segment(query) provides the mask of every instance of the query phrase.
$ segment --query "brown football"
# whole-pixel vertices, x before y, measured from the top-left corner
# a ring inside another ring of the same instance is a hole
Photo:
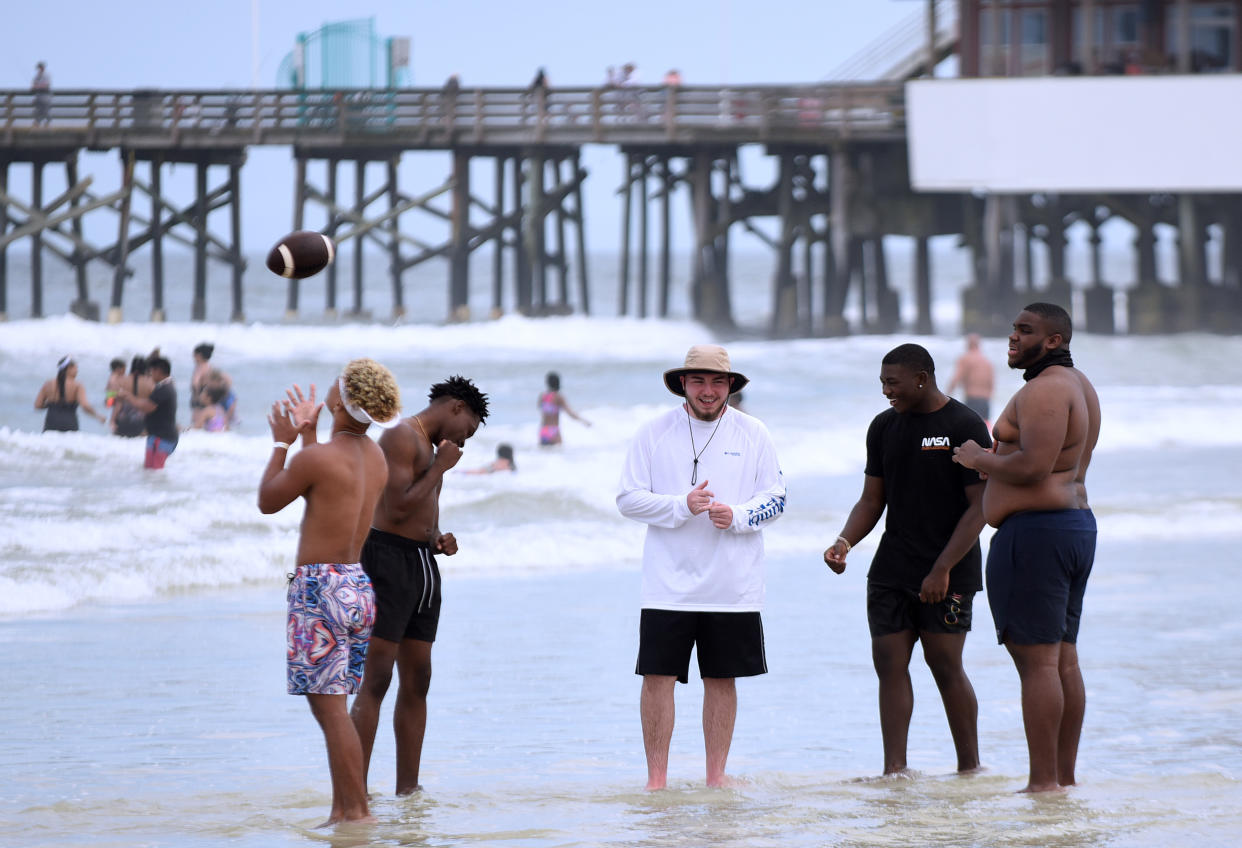
[[[283,237],[270,251],[267,257],[266,264],[269,270],[281,277],[303,279],[319,272],[332,262],[335,254],[335,245],[329,237],[321,233],[313,231],[295,231]]]

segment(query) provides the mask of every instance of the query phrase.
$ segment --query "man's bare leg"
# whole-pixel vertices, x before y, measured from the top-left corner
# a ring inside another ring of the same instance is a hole
[[[644,675],[640,701],[640,710],[648,771],[647,790],[666,789],[669,751],[675,716],[674,693],[676,676]]]
[[[924,633],[920,634],[924,657],[940,691],[957,756],[957,771],[963,772],[979,768],[977,732],[978,703],[973,687],[965,672],[962,658],[966,634]]]
[[[706,782],[708,786],[718,787],[731,785],[732,781],[725,775],[725,770],[736,718],[737,702],[735,682],[734,678],[703,678],[704,690],[703,713],[703,726],[706,756]]]
[[[1013,658],[1020,677],[1024,727],[1028,745],[1030,764],[1029,781],[1023,792],[1040,792],[1059,789],[1057,760],[1059,740],[1065,701],[1059,670],[1059,658],[1061,643],[1049,644],[1021,645],[1006,642],[1006,646]]]
[[[884,774],[902,773],[907,769],[907,737],[913,709],[913,691],[908,669],[913,647],[918,637],[914,630],[872,638],[873,663],[879,682],[879,707],[884,756]]]
[[[358,734],[346,708],[347,695],[309,694],[307,699],[313,714],[324,733],[333,790],[333,800],[330,816],[320,827],[346,821],[375,821],[369,813],[364,775],[362,749]]]
[[[1063,642],[1060,647],[1058,670],[1063,694],[1063,707],[1057,747],[1057,781],[1062,786],[1074,785],[1077,754],[1086,705],[1085,685],[1082,676],[1075,644]]]
[[[427,698],[432,674],[431,659],[432,643],[413,639],[403,639],[396,654],[399,679],[396,705],[394,709],[393,724],[396,741],[396,794],[406,795],[420,790],[419,777],[422,750],[425,734],[427,715]]]
[[[363,750],[363,773],[364,785],[369,774],[369,767],[382,703],[391,682],[394,663],[397,657],[398,643],[372,636],[369,643],[362,681],[350,711]]]

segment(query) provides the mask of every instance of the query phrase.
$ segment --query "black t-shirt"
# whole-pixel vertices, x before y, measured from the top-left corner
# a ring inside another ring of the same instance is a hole
[[[978,473],[952,461],[952,449],[970,438],[986,448],[992,445],[984,423],[976,413],[951,397],[944,407],[930,414],[899,413],[890,409],[876,416],[868,429],[866,475],[883,478],[886,506],[885,529],[867,577],[876,584],[917,590],[948,541],[968,504],[964,487],[981,482]],[[982,590],[980,548],[977,539],[968,553],[950,572],[950,590],[970,592]]]
[[[178,440],[179,433],[176,423],[176,390],[170,378],[156,385],[150,395],[150,400],[156,404],[156,409],[145,416],[145,424],[148,435],[155,436],[162,440],[173,442]]]

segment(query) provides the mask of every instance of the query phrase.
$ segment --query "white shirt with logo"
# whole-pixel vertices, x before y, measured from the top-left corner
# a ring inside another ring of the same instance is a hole
[[[718,612],[760,611],[765,597],[763,528],[783,514],[786,501],[785,483],[769,432],[762,422],[730,406],[717,421],[705,422],[692,417],[682,405],[643,425],[632,440],[621,475],[617,505],[622,515],[648,525],[643,553],[642,608]],[[694,459],[698,453],[697,482],[709,481],[705,490],[733,508],[733,524],[724,530],[714,527],[707,512],[692,516],[686,501],[695,472]]]

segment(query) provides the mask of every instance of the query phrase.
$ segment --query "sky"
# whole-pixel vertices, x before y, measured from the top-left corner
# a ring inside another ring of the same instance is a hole
[[[46,61],[54,89],[223,88],[275,88],[280,62],[292,49],[298,34],[344,19],[373,18],[378,35],[411,38],[411,84],[437,87],[451,74],[458,73],[464,86],[525,86],[542,65],[552,85],[587,86],[602,83],[607,66],[635,62],[641,82],[656,83],[668,68],[678,67],[686,84],[819,82],[855,54],[925,8],[921,0],[715,0],[635,0],[614,4],[559,0],[523,4],[496,0],[442,0],[438,2],[359,0],[349,5],[327,0],[214,0],[206,4],[157,0],[68,0],[57,4],[8,3],[0,33],[0,88],[27,89],[37,61]],[[252,148],[241,178],[243,241],[247,253],[261,252],[292,226],[293,168],[288,148]],[[619,240],[620,155],[612,148],[587,148],[583,164],[592,173],[587,182],[588,243],[592,249],[615,249]],[[413,196],[445,180],[448,161],[407,154],[401,165],[402,192]],[[114,187],[120,176],[115,152],[84,156],[80,170],[93,176],[96,194]],[[193,199],[190,168],[164,178],[168,199],[180,206]],[[44,197],[54,197],[64,185],[49,172]],[[29,185],[16,167],[10,173],[11,186]],[[212,231],[227,234],[227,224],[212,217]],[[351,197],[346,171],[342,169],[342,196]],[[115,239],[115,222],[103,227]]]

